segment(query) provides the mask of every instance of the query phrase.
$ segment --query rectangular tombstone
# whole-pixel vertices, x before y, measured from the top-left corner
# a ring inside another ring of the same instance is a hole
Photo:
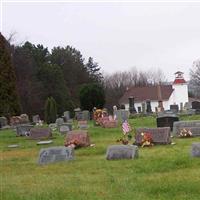
[[[82,110],[82,120],[87,121],[91,120],[90,119],[90,112],[88,110],[84,110],[83,112]]]
[[[69,147],[64,147],[60,146],[62,147],[56,147],[42,148],[39,153],[39,157],[38,162],[40,165],[43,165],[57,162],[73,160],[74,158],[74,149]]]
[[[87,131],[83,130],[76,130],[72,131],[68,132],[68,133],[65,140],[65,146],[66,146],[70,143],[76,142],[79,146],[80,147],[86,147],[90,145],[90,139]]]
[[[136,130],[135,141],[136,145],[141,145],[142,140],[142,136],[141,133],[151,133],[152,135],[153,143],[156,144],[170,144],[171,142],[170,127],[164,127],[160,128],[137,128]]]
[[[200,143],[193,143],[192,145],[191,152],[191,156],[194,157],[200,157]]]
[[[34,115],[33,117],[32,115],[32,120],[35,124],[39,123],[40,119],[40,116],[38,115]]]
[[[146,112],[146,103],[144,101],[142,104],[142,113],[145,114]]]
[[[38,140],[43,139],[47,139],[52,138],[52,133],[50,128],[32,128],[30,131],[30,133],[29,138],[32,139]]]
[[[180,132],[182,129],[188,127],[186,128],[193,127],[200,127],[200,120],[193,120],[189,121],[180,121],[174,122],[173,127],[173,134],[176,136],[178,136]]]
[[[57,118],[55,124],[56,122],[57,127],[61,126],[64,122],[63,118]]]
[[[122,122],[127,121],[129,117],[129,111],[125,110],[121,110],[121,112]]]
[[[179,110],[179,106],[177,105],[170,105],[170,110],[175,113],[177,113]]]
[[[133,159],[138,158],[139,154],[138,153],[138,147],[134,145],[112,145],[107,148],[106,157],[107,160],[111,160],[126,159]]]
[[[8,125],[7,118],[5,117],[0,117],[0,128],[1,128]]]
[[[65,111],[64,114],[64,118],[66,122],[70,119],[70,111]]]
[[[68,126],[62,125],[61,125],[59,129],[59,131],[62,135],[65,134],[66,134],[70,131]]]
[[[192,109],[200,109],[200,102],[198,101],[193,101],[192,104]]]
[[[173,130],[173,124],[175,121],[179,121],[179,118],[177,116],[169,115],[167,116],[166,114],[165,116],[159,117],[158,116],[156,120],[157,122],[157,127],[170,127],[171,131]]]
[[[33,125],[23,124],[25,125],[21,124],[23,125],[17,125],[16,128],[17,136],[29,136],[30,134],[30,129],[33,128]]]
[[[81,130],[88,129],[88,125],[87,121],[78,121],[78,126]]]
[[[75,118],[79,121],[83,120],[83,112],[82,111],[78,111],[76,112],[75,113]]]

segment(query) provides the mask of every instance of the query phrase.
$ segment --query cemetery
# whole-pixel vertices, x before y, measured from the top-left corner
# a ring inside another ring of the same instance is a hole
[[[159,10],[153,15],[149,11],[151,7],[145,8],[144,12],[140,12],[140,5],[136,2],[137,12],[130,13],[118,1],[115,7],[118,11],[115,16],[108,10],[114,6],[94,6],[89,2],[91,8],[86,6],[80,9],[77,1],[71,11],[72,1],[67,5],[52,4],[50,16],[45,15],[49,7],[42,5],[34,14],[37,24],[33,23],[28,7],[24,2],[19,2],[24,6],[18,6],[20,15],[13,15],[11,23],[6,23],[1,20],[1,27],[7,27],[11,24],[17,25],[15,18],[19,20],[28,32],[34,27],[33,36],[25,36],[39,42],[41,36],[45,45],[41,43],[35,44],[29,41],[20,42],[14,38],[15,32],[5,36],[0,31],[0,166],[0,200],[154,200],[200,200],[200,194],[200,59],[193,62],[190,72],[190,80],[187,81],[188,69],[185,80],[184,73],[173,62],[173,56],[182,65],[188,66],[189,59],[184,53],[184,42],[167,41],[167,37],[176,37],[172,31],[159,45],[155,43],[166,37],[161,37],[159,15],[163,13]],[[125,16],[137,22],[137,26],[130,26],[128,21],[118,18],[120,11]],[[106,9],[102,16],[97,17],[103,21],[96,22],[95,16],[97,7]],[[193,30],[189,31],[182,25],[191,21],[184,20],[181,26],[182,39]],[[150,20],[156,17],[156,23],[145,25],[143,18],[147,12]],[[164,72],[158,68],[152,62],[158,60],[163,66]],[[162,21],[162,31],[168,29],[167,18]],[[174,73],[174,80],[168,80],[164,73]],[[0,10],[9,9],[14,13],[15,9],[4,6],[2,1]],[[172,19],[174,11],[179,10],[178,6],[170,11],[170,19]],[[111,30],[113,34],[107,34],[104,24]],[[134,67],[129,70],[125,66],[135,66],[135,61],[139,68]],[[180,55],[173,51],[180,52],[184,58],[181,62]],[[92,16],[88,17],[82,14],[86,11]],[[189,47],[189,41],[193,41],[192,37],[186,40]],[[179,15],[187,10],[187,6],[183,6],[183,11]],[[21,7],[26,8],[25,13],[20,11]],[[100,58],[100,64],[92,58]],[[131,41],[125,39],[131,34]],[[196,24],[191,23],[197,32]],[[76,49],[75,45],[79,46],[81,50]],[[108,73],[107,68],[114,72]],[[194,12],[195,17],[200,12]],[[113,23],[112,19],[116,20],[117,24]],[[155,67],[147,69],[148,65]],[[37,7],[31,5],[32,10]],[[168,43],[173,46],[164,46]],[[141,38],[144,34],[149,36]],[[79,21],[73,21],[78,17]],[[178,51],[178,45],[182,48]],[[191,48],[187,48],[192,54]],[[163,54],[167,61],[163,60]],[[59,14],[54,12],[55,8]],[[152,31],[148,32],[150,26]],[[162,49],[163,45],[167,50]],[[101,67],[105,67],[105,72]],[[64,1],[59,3],[68,3]]]
[[[98,199],[131,199],[133,195],[137,199],[179,199],[181,195],[184,199],[199,199],[200,132],[200,115],[179,115],[173,116],[168,114],[152,115],[130,119],[128,114],[122,110],[113,109],[114,116],[108,116],[104,113],[101,120],[94,118],[99,122],[98,126],[93,120],[89,120],[88,113],[84,114],[77,114],[74,119],[69,118],[69,113],[60,118],[56,119],[55,123],[38,125],[38,116],[33,118],[33,122],[24,120],[27,123],[12,123],[11,127],[3,118],[2,125],[8,127],[0,129],[1,158],[3,162],[0,168],[4,184],[2,190],[2,195],[3,199]],[[185,128],[190,130],[195,137],[178,137],[179,131]],[[115,121],[115,126],[106,128],[102,121],[106,122]],[[167,126],[159,126],[157,118],[164,117],[160,123],[167,124]],[[123,195],[117,192],[123,190]],[[170,118],[176,117],[174,121]],[[170,117],[168,121],[165,117]],[[184,181],[185,188],[182,187]]]

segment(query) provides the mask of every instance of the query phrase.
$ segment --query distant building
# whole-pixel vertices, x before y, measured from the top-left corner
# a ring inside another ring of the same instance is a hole
[[[178,105],[179,109],[185,105],[189,101],[188,94],[188,86],[183,76],[183,72],[179,71],[175,73],[175,78],[174,82],[170,85],[159,85],[153,86],[137,87],[133,87],[127,90],[124,95],[123,95],[119,101],[120,105],[125,105],[125,109],[129,110],[129,99],[130,97],[134,98],[134,102],[135,108],[137,112],[141,112],[142,108],[142,106],[147,103],[146,102],[150,100],[151,104],[152,111],[155,112],[160,106],[160,101],[164,110],[168,110],[170,109],[170,105]]]

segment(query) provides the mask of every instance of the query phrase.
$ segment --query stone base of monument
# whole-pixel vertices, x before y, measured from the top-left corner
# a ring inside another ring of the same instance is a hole
[[[200,157],[200,143],[193,143],[192,145],[191,152],[191,156],[194,157]]]
[[[106,157],[107,160],[111,160],[128,159],[134,159],[139,157],[138,148],[137,146],[133,145],[112,145],[107,148]]]

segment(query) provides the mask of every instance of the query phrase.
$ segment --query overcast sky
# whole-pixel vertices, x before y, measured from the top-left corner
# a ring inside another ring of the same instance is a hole
[[[17,32],[16,41],[20,42],[28,40],[35,44],[41,43],[50,49],[54,46],[62,46],[71,45],[80,50],[85,58],[92,57],[98,62],[100,67],[106,72],[113,72],[119,70],[127,70],[133,67],[140,69],[161,68],[170,82],[174,77],[173,73],[179,70],[185,72],[186,79],[188,79],[189,70],[193,62],[200,58],[200,3],[102,3],[4,3],[3,4],[2,22],[3,20],[2,31],[6,37],[12,32]]]

